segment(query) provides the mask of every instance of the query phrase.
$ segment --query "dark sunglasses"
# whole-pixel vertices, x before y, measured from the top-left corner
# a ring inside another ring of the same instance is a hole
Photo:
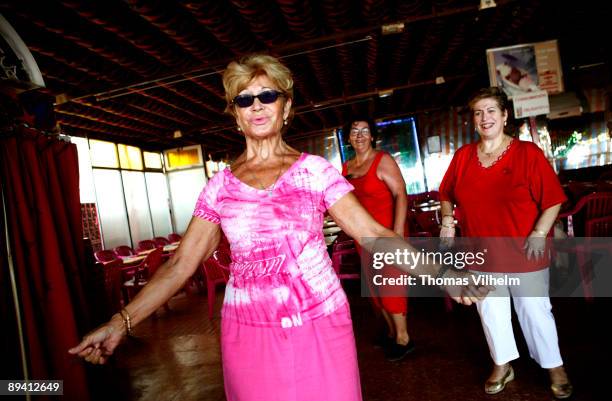
[[[279,96],[284,96],[284,93],[274,90],[265,90],[257,95],[247,94],[242,94],[237,96],[232,100],[232,104],[234,104],[242,108],[250,107],[254,102],[255,98],[259,99],[262,104],[269,104],[273,103],[277,100]]]

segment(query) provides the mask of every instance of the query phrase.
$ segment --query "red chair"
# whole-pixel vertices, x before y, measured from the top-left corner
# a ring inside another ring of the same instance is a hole
[[[580,199],[585,196],[594,192],[595,192],[596,188],[594,184],[580,181],[568,181],[565,185],[568,192],[568,198],[575,203]]]
[[[559,214],[558,219],[568,219],[564,223],[568,237],[581,236],[586,235],[586,222],[593,219],[612,215],[612,192],[600,192],[587,195],[581,198],[573,209]]]
[[[170,244],[170,242],[167,238],[163,237],[155,237],[153,240],[157,248],[158,247],[163,247]]]
[[[123,286],[125,291],[127,302],[129,302],[139,290],[147,284],[149,279],[154,275],[157,269],[162,263],[162,254],[163,252],[161,248],[157,248],[146,256],[144,260],[140,264],[123,266],[122,268],[123,278]]]
[[[123,257],[136,255],[137,254],[134,250],[134,249],[129,246],[125,245],[122,245],[115,248],[114,249],[115,254],[119,257]]]
[[[138,252],[142,252],[143,251],[157,248],[157,247],[156,243],[152,240],[141,240],[143,241],[139,241],[136,251]]]
[[[593,297],[592,283],[593,277],[593,268],[591,259],[595,250],[605,250],[612,254],[612,244],[608,241],[595,241],[588,239],[594,237],[612,237],[612,216],[608,214],[602,217],[598,217],[586,220],[584,232],[584,241],[569,242],[569,246],[563,246],[563,244],[558,244],[554,251],[575,254],[577,266],[579,271],[583,293],[586,301],[592,301]],[[568,219],[573,217],[569,214]]]
[[[424,192],[416,194],[408,194],[409,208],[413,208],[418,205],[432,201],[439,201],[439,191],[431,191],[427,192]]]
[[[206,279],[207,292],[208,312],[209,319],[213,319],[213,312],[217,285],[226,284],[229,279],[229,264],[224,263],[231,259],[228,252],[222,248],[219,248],[214,251],[213,255],[200,265],[202,270],[203,268]]]
[[[608,216],[602,217],[589,220],[586,223],[585,237],[612,237],[612,216]]]
[[[104,264],[119,259],[113,250],[106,249],[104,250],[100,250],[95,252],[94,255],[95,259],[99,262]]]
[[[596,250],[604,250],[612,255],[612,244],[608,241],[591,241],[586,239],[584,243],[580,243],[568,251],[576,252],[576,258],[580,274],[584,297],[588,301],[592,301],[593,297],[593,291],[592,287],[593,275],[592,262],[591,258]],[[612,216],[606,216],[587,220],[585,226],[585,237],[612,237]]]
[[[360,258],[355,246],[354,240],[350,239],[342,240],[337,239],[332,246],[332,254],[331,256],[333,269],[341,280],[346,279],[360,279]]]
[[[163,258],[163,250],[160,248],[156,248],[153,252],[149,253],[143,263],[145,271],[146,269],[147,279],[151,279],[159,267],[163,264],[164,259]]]
[[[422,232],[426,232],[430,233],[432,237],[438,237],[440,232],[439,223],[440,225],[439,219],[438,210],[430,210],[428,211],[417,211],[414,216],[418,227],[418,231]]]
[[[103,265],[102,267],[104,274],[104,278],[105,298],[106,296],[105,304],[107,308],[107,313],[109,316],[119,311],[124,305],[124,298],[122,294],[122,286],[123,284],[122,279],[123,275],[122,270],[122,262],[120,259],[116,259]]]
[[[176,233],[172,233],[168,235],[168,239],[170,242],[171,243],[179,242],[182,238],[182,236]]]

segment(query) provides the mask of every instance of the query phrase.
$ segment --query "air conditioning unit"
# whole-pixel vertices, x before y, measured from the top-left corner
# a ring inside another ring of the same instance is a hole
[[[549,96],[550,113],[547,115],[548,119],[556,119],[579,116],[583,113],[583,108],[581,101],[574,92],[567,92]]]

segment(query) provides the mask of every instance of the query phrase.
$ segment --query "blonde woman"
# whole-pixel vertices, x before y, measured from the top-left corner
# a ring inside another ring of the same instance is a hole
[[[219,172],[209,181],[198,199],[192,220],[173,258],[160,267],[154,277],[124,309],[107,323],[89,334],[71,352],[92,363],[104,363],[125,334],[154,311],[176,292],[193,273],[201,261],[211,255],[219,243],[221,227],[230,244],[232,261],[222,312],[221,333],[222,357],[226,397],[228,401],[274,400],[285,401],[361,401],[361,392],[354,337],[347,299],[328,257],[322,229],[324,213],[328,211],[344,231],[358,240],[364,237],[388,237],[402,246],[406,246],[393,232],[376,223],[360,205],[351,192],[353,188],[332,165],[320,157],[298,152],[284,142],[282,134],[290,119],[293,100],[293,82],[290,71],[275,58],[265,55],[253,55],[229,64],[223,76],[228,111],[235,118],[237,130],[245,136],[246,148],[231,167]],[[457,301],[469,304],[481,298],[487,292],[474,287],[455,294]],[[439,266],[418,266],[411,274],[437,274]]]

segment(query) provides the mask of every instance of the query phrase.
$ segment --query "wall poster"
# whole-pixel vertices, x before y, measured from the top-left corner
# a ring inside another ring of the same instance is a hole
[[[534,91],[545,90],[549,95],[564,92],[562,71],[558,49],[557,40],[489,49],[486,52],[491,86],[501,86],[509,97]]]

